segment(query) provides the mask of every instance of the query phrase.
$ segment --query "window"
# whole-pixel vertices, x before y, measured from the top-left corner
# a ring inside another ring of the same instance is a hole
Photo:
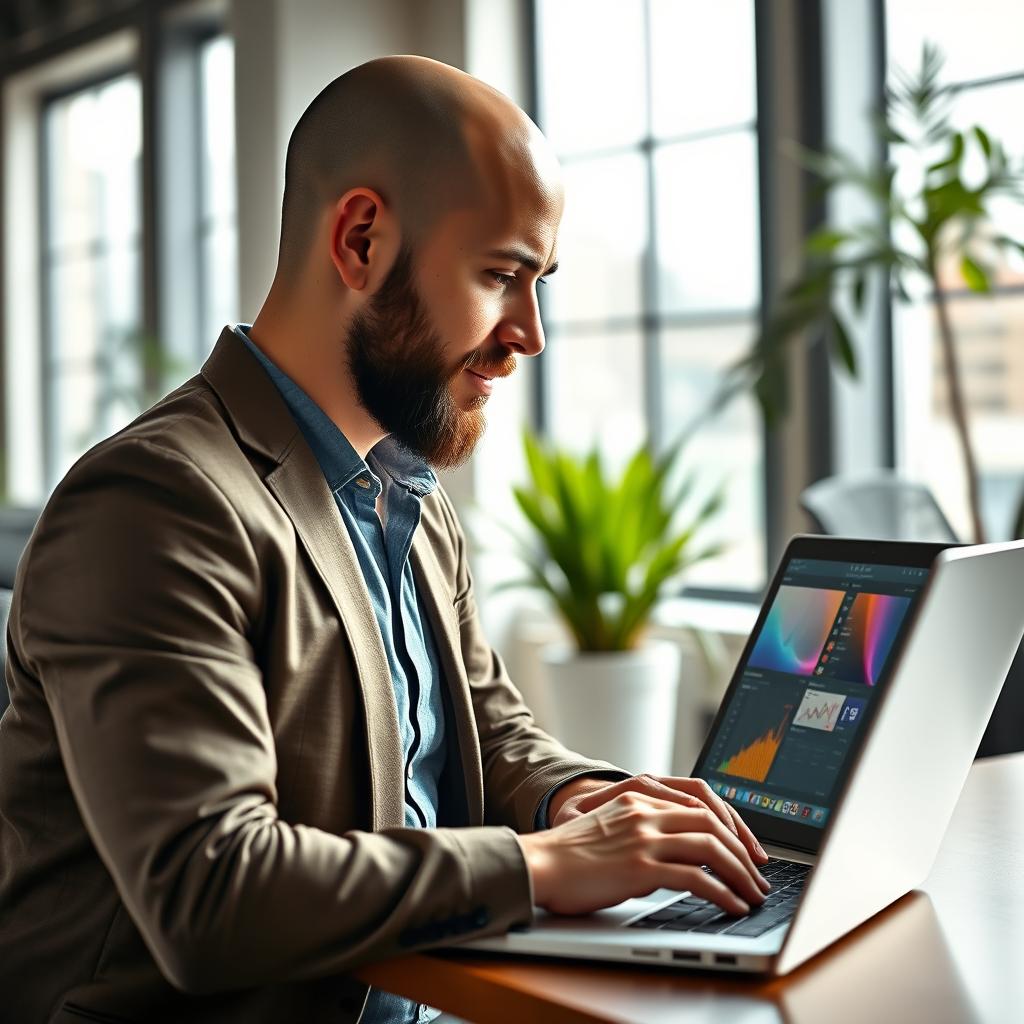
[[[978,295],[967,290],[953,267],[949,273],[950,309],[981,478],[983,515],[989,539],[1007,538],[1024,483],[1024,257],[1010,257],[997,273],[995,295]],[[1024,54],[1018,42],[1024,37],[1024,8],[1015,0],[978,0],[968,6],[955,0],[900,0],[885,5],[889,67],[917,68],[923,41],[935,42],[946,57],[943,81],[956,89],[951,118],[959,128],[979,124],[1003,142],[1010,156],[1019,162],[1024,156],[1024,125],[1019,114],[1024,105]],[[925,296],[894,310],[894,354],[896,362],[898,462],[904,472],[929,484],[954,527],[965,537],[971,536],[964,476],[950,416],[932,304]],[[1024,208],[1008,202],[992,211],[1001,232],[1024,240]]]
[[[200,319],[201,346],[208,352],[225,324],[236,322],[238,314],[238,272],[234,129],[234,74],[232,41],[225,35],[218,35],[202,43],[199,49],[201,115],[201,213],[199,229],[201,314]]]
[[[543,294],[548,350],[543,361],[541,420],[557,440],[580,450],[596,443],[614,465],[647,435],[660,447],[676,439],[705,407],[721,369],[747,349],[754,332],[760,299],[758,184],[754,23],[753,0],[725,0],[699,9],[700,32],[693,31],[692,7],[669,0],[537,0],[538,123],[559,152],[565,177],[566,205],[559,239],[560,272]],[[701,427],[688,447],[687,463],[699,471],[705,491],[723,486],[726,506],[711,530],[729,546],[725,555],[692,571],[687,584],[716,590],[757,591],[765,582],[763,432],[753,402],[744,399]],[[586,24],[586,45],[581,45],[580,26]]]
[[[126,423],[137,411],[142,365],[140,235],[140,160],[141,138],[140,91],[137,77],[127,74],[48,100],[43,109],[44,194],[43,297],[44,301],[43,392],[46,474],[51,481],[59,478],[88,445]]]
[[[11,496],[23,503],[39,503],[85,449],[123,426],[166,392],[199,370],[224,325],[237,319],[238,285],[233,46],[206,9],[182,4],[145,24],[153,38],[144,46],[133,16],[114,48],[101,41],[46,60],[21,72],[17,124],[6,126],[6,139],[38,138],[34,146],[19,143],[18,156],[25,178],[38,178],[38,237],[31,219],[5,236],[14,251],[28,250],[26,231],[39,243],[38,280],[26,280],[27,293],[40,296],[37,331],[23,330],[20,353],[6,355],[12,390],[39,397],[10,418],[9,450],[27,450],[32,435],[42,435],[42,473],[27,471],[28,456],[10,459]]]

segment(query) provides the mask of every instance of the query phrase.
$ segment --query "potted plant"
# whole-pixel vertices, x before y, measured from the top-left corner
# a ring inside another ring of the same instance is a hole
[[[549,647],[542,656],[558,735],[569,747],[602,756],[629,770],[667,774],[670,770],[680,659],[678,644],[648,637],[652,613],[668,587],[690,566],[721,551],[718,545],[698,545],[698,535],[721,505],[721,491],[695,502],[696,475],[679,471],[682,440],[657,457],[645,443],[634,453],[619,476],[608,474],[597,449],[580,458],[527,432],[523,438],[529,482],[514,488],[514,497],[532,531],[532,538],[517,537],[527,577],[507,583],[505,587],[528,586],[546,595],[572,637],[572,644]]]
[[[751,350],[733,366],[714,407],[752,386],[769,422],[787,410],[785,362],[796,337],[829,338],[831,354],[853,376],[858,365],[840,299],[846,295],[855,314],[863,310],[870,273],[884,270],[894,298],[907,302],[911,278],[924,284],[933,298],[952,417],[965,470],[974,541],[984,541],[977,458],[971,436],[947,293],[952,271],[974,292],[989,292],[996,259],[1011,251],[1024,253],[1024,243],[1003,233],[993,219],[994,200],[1024,202],[1024,168],[1010,162],[1001,144],[979,125],[962,133],[948,119],[954,91],[938,82],[943,60],[935,46],[924,45],[920,69],[913,76],[896,72],[894,85],[886,91],[886,108],[875,120],[877,135],[891,149],[912,151],[921,164],[920,173],[903,180],[890,160],[865,165],[854,155],[840,151],[801,151],[800,160],[820,179],[824,190],[851,189],[868,199],[872,212],[862,223],[840,230],[826,226],[811,234],[804,245],[801,271],[783,292]],[[1016,528],[1024,532],[1024,505]]]

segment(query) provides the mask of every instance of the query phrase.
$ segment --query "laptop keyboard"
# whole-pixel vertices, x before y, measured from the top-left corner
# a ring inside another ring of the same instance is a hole
[[[631,923],[629,927],[651,930],[661,930],[702,934],[724,934],[755,938],[791,919],[801,896],[810,866],[776,859],[772,859],[759,871],[773,885],[763,904],[742,917],[730,915],[708,900],[693,895],[687,896],[668,906],[655,911]]]

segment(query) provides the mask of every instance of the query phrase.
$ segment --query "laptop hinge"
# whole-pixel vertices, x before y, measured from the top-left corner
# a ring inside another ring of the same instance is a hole
[[[770,857],[792,861],[813,866],[817,862],[818,854],[798,850],[766,843],[762,845],[766,852]]]

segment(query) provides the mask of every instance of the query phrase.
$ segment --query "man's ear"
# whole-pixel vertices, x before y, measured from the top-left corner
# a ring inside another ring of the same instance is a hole
[[[334,207],[331,235],[331,258],[339,276],[346,287],[355,291],[374,290],[383,280],[398,251],[398,232],[394,216],[379,194],[370,188],[359,187],[350,190],[340,197]]]

